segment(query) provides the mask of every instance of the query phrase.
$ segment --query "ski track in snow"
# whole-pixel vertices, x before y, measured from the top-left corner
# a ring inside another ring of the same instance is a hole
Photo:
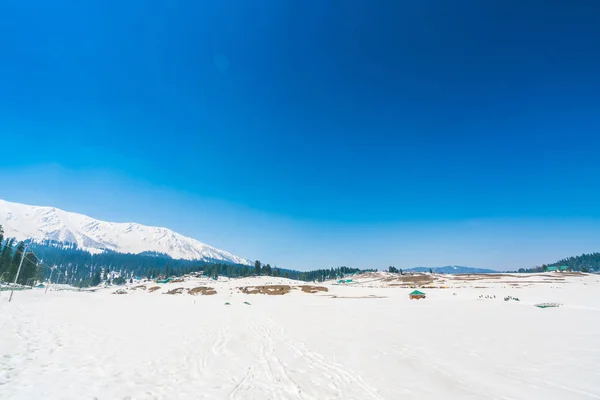
[[[311,350],[305,344],[289,339],[282,327],[269,318],[247,305],[236,305],[239,309],[221,319],[218,323],[192,335],[188,331],[180,337],[171,337],[176,343],[155,343],[176,358],[176,369],[162,357],[143,357],[133,370],[119,363],[122,354],[113,350],[123,348],[124,336],[141,334],[141,329],[109,329],[105,332],[89,330],[85,323],[46,327],[41,326],[37,318],[24,309],[18,314],[9,314],[2,322],[5,331],[13,333],[17,346],[0,358],[0,389],[0,399],[34,398],[36,393],[53,398],[58,394],[54,391],[32,385],[20,386],[18,382],[28,381],[38,374],[57,377],[56,385],[69,385],[62,373],[75,380],[78,374],[94,378],[91,392],[100,392],[106,381],[119,388],[116,393],[147,386],[143,394],[134,389],[132,394],[105,397],[93,395],[89,398],[132,398],[157,399],[172,398],[175,388],[182,389],[177,398],[203,398],[240,400],[245,399],[288,399],[292,400],[353,399],[376,400],[381,399],[357,374]],[[295,364],[295,371],[291,372],[279,354],[281,352]],[[232,334],[232,330],[247,334],[242,343]],[[81,398],[66,391],[60,391],[60,398]],[[144,371],[150,371],[157,378],[149,382],[145,376]],[[242,345],[244,349],[241,359],[235,356]]]
[[[321,355],[311,350],[303,343],[294,341],[288,337],[282,327],[277,325],[271,318],[249,313],[246,322],[255,339],[259,344],[256,361],[249,367],[247,372],[229,395],[230,400],[252,399],[257,389],[257,382],[261,383],[260,387],[270,394],[270,398],[277,399],[301,399],[306,400],[329,399],[351,399],[379,400],[375,390],[366,385],[358,374],[349,370],[338,364],[328,361]],[[312,382],[303,390],[300,383],[294,378],[300,373],[292,374],[278,356],[276,349],[283,347],[290,351],[297,364],[299,360],[304,371],[310,371],[308,376],[324,378],[328,383]],[[310,391],[317,392],[311,395]]]

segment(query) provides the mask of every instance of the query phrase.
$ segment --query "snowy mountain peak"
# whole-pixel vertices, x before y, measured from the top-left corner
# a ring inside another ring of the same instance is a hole
[[[121,253],[130,253],[137,254],[145,252],[153,252],[166,254],[175,259],[201,260],[208,261],[220,261],[243,264],[250,264],[249,260],[241,258],[165,228],[147,226],[134,223],[117,223],[100,221],[87,216],[62,210],[52,207],[32,206],[0,200],[0,224],[4,227],[5,237],[14,237],[18,240],[31,239],[37,241],[49,240],[59,242],[76,244],[78,248],[94,253],[98,253],[109,250]]]

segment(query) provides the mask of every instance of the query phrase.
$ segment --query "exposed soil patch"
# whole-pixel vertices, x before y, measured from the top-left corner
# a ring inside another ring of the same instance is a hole
[[[242,287],[238,289],[243,293],[248,294],[257,294],[278,295],[283,295],[289,293],[291,290],[291,286],[287,285],[270,285],[268,286],[258,286]]]
[[[165,293],[168,294],[173,295],[178,294],[182,294],[184,290],[184,288],[175,288]]]
[[[374,295],[364,296],[342,296],[332,295],[331,298],[342,299],[372,299],[387,298],[387,296],[378,296]]]
[[[119,294],[119,295],[123,294],[127,294],[127,291],[124,289],[119,289],[116,291],[112,293],[115,294]]]
[[[384,280],[387,282],[394,282],[399,281],[405,284],[411,284],[420,286],[429,284],[433,283],[436,279],[436,277],[428,274],[416,274],[412,275],[402,275],[395,277],[391,277]]]
[[[152,287],[149,289],[148,290],[149,293],[151,293],[155,291],[160,289],[162,287],[158,286],[153,286],[155,287]]]
[[[171,281],[173,283],[180,283],[184,282],[184,279],[182,278],[177,278]]]
[[[133,287],[132,290],[146,290],[147,287],[144,285],[140,285]]]
[[[328,292],[328,288],[320,286],[316,286],[304,285],[299,287],[301,288],[301,290],[306,293],[313,293],[324,292]]]
[[[193,295],[215,295],[217,292],[214,288],[210,287],[206,287],[200,286],[202,287],[197,287],[193,288],[188,291],[188,294]]]

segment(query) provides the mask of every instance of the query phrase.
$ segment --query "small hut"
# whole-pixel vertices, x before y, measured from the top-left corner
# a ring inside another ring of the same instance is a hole
[[[415,290],[409,294],[409,298],[412,300],[413,299],[422,299],[426,298],[426,294],[418,290]]]

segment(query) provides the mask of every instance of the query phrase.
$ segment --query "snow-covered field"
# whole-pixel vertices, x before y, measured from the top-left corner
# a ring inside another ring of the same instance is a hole
[[[375,274],[354,279],[359,282],[342,286],[327,283],[328,292],[305,293],[297,289],[280,296],[241,293],[237,287],[264,284],[300,284],[280,278],[252,278],[218,281],[197,280],[160,286],[153,294],[141,288],[116,296],[114,287],[91,292],[29,290],[15,293],[12,304],[7,302],[8,292],[0,292],[0,399],[304,399],[311,400],[432,399],[600,399],[600,275],[543,275],[491,277],[486,280],[444,276],[429,284],[446,288],[423,288],[426,300],[408,300],[410,289],[399,285],[391,275]],[[216,288],[217,295],[162,294],[177,287],[191,288],[204,285]],[[560,308],[540,309],[532,305],[544,301],[563,303]],[[502,300],[507,295],[520,298],[519,302]]]

